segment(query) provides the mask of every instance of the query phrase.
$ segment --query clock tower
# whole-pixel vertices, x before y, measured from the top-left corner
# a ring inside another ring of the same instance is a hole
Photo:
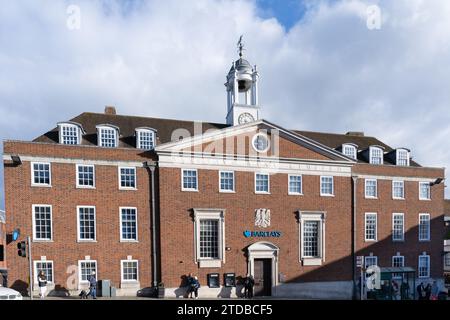
[[[242,36],[241,36],[238,43],[239,53],[239,59],[234,62],[226,78],[227,82],[225,84],[227,92],[227,115],[226,120],[228,124],[233,126],[255,121],[259,119],[258,92],[258,81],[259,75],[256,69],[256,64],[253,68],[248,61],[242,57],[243,53],[243,49]]]

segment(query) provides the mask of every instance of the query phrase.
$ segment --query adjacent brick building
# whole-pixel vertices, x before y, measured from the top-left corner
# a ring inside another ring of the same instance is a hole
[[[241,294],[240,278],[250,274],[256,277],[256,294],[295,297],[351,298],[358,279],[355,264],[356,256],[364,255],[366,267],[375,264],[382,267],[407,266],[414,268],[422,282],[443,278],[442,248],[443,224],[444,169],[424,167],[411,160],[411,151],[405,148],[392,148],[377,139],[358,132],[339,134],[288,130],[260,118],[257,70],[241,57],[233,65],[227,76],[227,124],[205,123],[116,115],[113,107],[106,108],[104,114],[84,113],[55,127],[32,141],[4,141],[5,193],[8,233],[19,226],[22,234],[32,236],[34,271],[43,270],[48,274],[53,292],[74,294],[86,286],[87,274],[96,269],[99,279],[109,279],[121,295],[135,295],[139,289],[164,285],[166,297],[184,295],[185,275],[191,272],[197,275],[202,285],[200,294],[204,296],[235,296]],[[9,243],[6,251],[9,285],[26,290],[27,260],[17,255],[15,243]]]

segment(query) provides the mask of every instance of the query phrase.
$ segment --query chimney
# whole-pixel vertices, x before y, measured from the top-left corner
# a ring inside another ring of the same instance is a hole
[[[114,106],[105,106],[104,113],[110,115],[116,115],[116,110]]]
[[[345,134],[348,136],[358,136],[362,137],[364,136],[364,132],[363,132],[350,131]]]

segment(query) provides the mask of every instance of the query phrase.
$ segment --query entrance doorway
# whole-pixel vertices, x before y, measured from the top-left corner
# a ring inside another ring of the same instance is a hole
[[[254,278],[255,282],[254,289],[254,296],[271,296],[272,278],[272,259],[254,259]]]

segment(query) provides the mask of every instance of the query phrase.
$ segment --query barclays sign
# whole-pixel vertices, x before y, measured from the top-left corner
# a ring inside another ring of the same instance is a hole
[[[279,231],[253,231],[245,230],[243,233],[243,234],[246,238],[255,237],[272,237],[277,238],[281,237],[282,233]]]

